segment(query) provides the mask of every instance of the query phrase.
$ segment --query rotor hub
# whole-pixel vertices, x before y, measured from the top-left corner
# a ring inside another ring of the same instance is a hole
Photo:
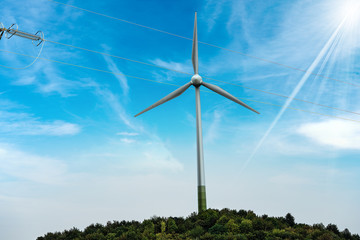
[[[202,77],[200,75],[196,74],[194,75],[193,75],[191,79],[191,83],[196,87],[200,86],[202,82]]]

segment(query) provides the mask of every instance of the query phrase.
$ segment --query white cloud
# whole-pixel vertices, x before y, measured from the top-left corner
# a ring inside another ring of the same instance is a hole
[[[180,171],[183,169],[183,165],[177,161],[167,147],[163,143],[161,139],[155,133],[149,133],[143,125],[137,121],[126,112],[124,105],[119,101],[118,96],[108,89],[98,85],[95,87],[96,93],[111,109],[123,122],[126,126],[132,130],[128,132],[120,132],[116,134],[124,137],[120,139],[120,144],[131,144],[136,142],[136,148],[132,154],[134,161],[130,165],[128,169],[148,172],[169,171]],[[134,137],[139,135],[140,132],[144,139],[138,140],[132,139],[129,137]],[[130,148],[130,145],[126,146]],[[119,154],[118,157],[122,157]],[[119,141],[117,140],[113,142]]]
[[[73,96],[76,90],[82,89],[90,87],[87,82],[81,81],[70,80],[62,77],[62,73],[58,69],[53,63],[47,62],[39,59],[36,63],[29,68],[22,71],[16,76],[12,84],[18,86],[34,86],[37,92],[45,94],[51,94],[56,93],[64,97]],[[13,63],[11,64],[17,66],[22,66],[28,63],[21,63],[17,60],[9,60],[8,56],[6,56],[6,60]]]
[[[210,32],[213,28],[216,23],[216,21],[218,18],[222,13],[224,8],[223,4],[230,2],[227,0],[210,0],[206,2],[205,8],[205,12],[209,12],[210,17],[206,18],[206,19],[208,26],[208,31]]]
[[[66,170],[66,165],[59,161],[51,158],[39,156],[20,151],[11,147],[4,145],[0,145],[0,163],[1,167],[0,172],[7,175],[20,179],[27,180],[40,183],[51,184],[59,184],[62,180],[62,176]]]
[[[175,70],[181,72],[185,72],[189,73],[191,72],[191,68],[186,64],[181,63],[177,62],[169,61],[168,62],[157,58],[158,59],[152,60],[149,61],[153,63],[153,64],[158,65],[162,67]]]
[[[159,71],[155,71],[153,72],[154,76],[156,79],[160,79],[168,81],[173,81],[175,77],[179,75],[179,74],[173,71],[171,71],[165,70],[168,69],[172,69],[181,73],[189,73],[189,75],[192,71],[191,66],[192,66],[190,62],[188,61],[184,64],[185,63],[181,63],[172,61],[165,61],[161,59],[156,59],[152,60],[148,60],[154,64],[162,67],[165,68],[164,70],[159,73]],[[186,77],[186,75],[184,79],[185,81]]]
[[[183,170],[183,166],[171,153],[162,143],[158,142],[154,142],[148,144],[143,151],[143,156],[144,160],[140,162],[137,163],[136,166],[138,169],[152,172],[163,171],[169,171],[176,172],[181,171]]]
[[[20,80],[15,81],[15,84],[18,85],[30,85],[35,83],[36,81],[35,77],[34,76],[30,77],[26,76],[28,77],[25,76],[25,77],[18,79]]]
[[[105,104],[109,106],[115,114],[116,115],[121,119],[126,126],[134,130],[141,130],[141,127],[140,127],[133,123],[130,115],[126,112],[125,108],[121,102],[119,101],[119,97],[113,93],[113,92],[106,88],[101,86],[95,82],[93,82],[93,85],[95,89],[95,94],[101,98],[105,103]]]
[[[138,136],[139,134],[140,133],[130,132],[119,132],[115,135],[128,136]]]
[[[207,143],[211,143],[215,141],[217,139],[220,125],[221,120],[222,116],[222,112],[218,110],[216,110],[213,112],[213,116],[212,121],[205,131],[203,131],[207,134],[204,137],[204,142]]]
[[[135,143],[136,141],[137,140],[127,138],[123,138],[119,140],[121,140],[121,142],[128,144]]]
[[[126,98],[128,95],[129,91],[129,87],[128,82],[126,77],[122,75],[114,75],[115,77],[118,81],[123,91],[123,94]],[[119,69],[111,57],[103,55],[105,61],[106,61],[108,69],[112,72],[123,74],[123,72],[119,70]],[[102,43],[102,47],[107,50],[110,49],[107,45],[103,44]]]
[[[51,121],[40,121],[36,118],[26,113],[17,113],[2,111],[0,111],[0,132],[4,133],[8,133],[16,135],[49,135],[54,136],[71,135],[75,135],[81,131],[81,127],[77,124],[69,123],[59,120]]]
[[[312,123],[308,123],[301,125],[297,131],[298,133],[307,137],[319,144],[333,147],[341,149],[353,149],[360,150],[360,125],[358,124],[343,120],[328,120],[322,122]]]
[[[0,99],[0,106],[1,110],[7,110],[15,108],[24,108],[26,107],[14,102],[7,99]]]

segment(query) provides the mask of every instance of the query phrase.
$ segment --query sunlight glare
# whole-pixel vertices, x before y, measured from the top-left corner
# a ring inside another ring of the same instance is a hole
[[[359,20],[360,2],[359,0],[347,0],[349,1],[345,1],[345,3],[341,9],[341,15],[348,21],[352,23],[358,20]]]

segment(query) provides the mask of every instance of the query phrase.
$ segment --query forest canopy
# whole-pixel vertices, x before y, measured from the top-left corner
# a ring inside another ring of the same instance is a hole
[[[105,225],[99,224],[91,224],[82,231],[76,228],[73,228],[62,232],[48,233],[36,239],[39,240],[128,240],[179,239],[192,239],[221,240],[227,239],[252,240],[278,240],[282,239],[297,240],[360,240],[359,234],[353,234],[347,229],[340,231],[335,224],[329,224],[325,227],[322,223],[310,225],[295,222],[295,218],[289,213],[282,217],[270,217],[266,215],[258,216],[253,211],[224,209],[220,210],[213,209],[209,209],[198,214],[194,213],[185,218],[181,217],[162,217],[154,216],[141,222],[137,221],[117,221],[109,222]]]

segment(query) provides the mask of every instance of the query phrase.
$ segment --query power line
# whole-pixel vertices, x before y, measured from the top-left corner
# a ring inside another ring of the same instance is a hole
[[[111,57],[128,61],[153,67],[154,67],[171,71],[184,74],[189,75],[191,76],[192,74],[185,72],[169,68],[164,67],[154,64],[147,63],[140,61],[122,57],[115,55],[97,51],[85,48],[63,43],[58,42],[50,40],[44,39],[44,41],[51,43],[82,50]],[[285,98],[289,98],[289,96],[284,95],[263,90],[245,86],[220,80],[213,78],[203,76],[204,79],[207,79],[239,87],[268,94]],[[349,113],[360,115],[360,113],[334,107],[328,106],[324,104],[321,104],[297,98],[293,98],[293,100],[300,101],[306,103],[315,105],[331,109]]]
[[[43,60],[57,63],[75,67],[91,70],[96,71],[113,74],[116,75],[126,76],[126,77],[138,79],[152,82],[170,85],[173,86],[177,86],[179,85],[164,82],[148,79],[134,76],[118,73],[104,70],[88,67],[74,64],[70,63],[63,62],[55,60],[40,57],[37,59],[41,59]],[[32,58],[36,58],[35,57],[30,55],[19,53],[14,52],[0,49],[0,51],[17,55],[24,56]],[[1,64],[0,66],[2,66]]]
[[[31,66],[36,62],[40,55],[43,49],[44,45],[44,34],[42,31],[38,31],[34,34],[32,34],[22,31],[18,30],[18,25],[16,24],[12,24],[9,28],[5,28],[3,24],[0,22],[1,27],[0,28],[0,41],[5,32],[5,37],[8,39],[13,38],[11,37],[16,36],[31,40],[34,46],[39,46],[42,42],[42,45],[39,52],[37,57],[29,64],[24,67],[13,67],[2,65],[0,65],[1,66],[5,68],[7,68],[15,70],[22,70],[27,68]]]
[[[147,81],[152,82],[169,85],[178,87],[181,86],[181,85],[164,82],[148,79],[140,77],[123,74],[99,69],[74,64],[45,58],[40,57],[38,58],[47,61],[61,64],[80,68],[95,71],[117,75],[125,76],[131,78]],[[325,114],[301,109],[298,108],[288,107],[288,109],[318,115],[349,121],[353,122],[360,123],[360,121],[352,119],[340,117],[332,115]],[[250,99],[242,98],[238,98],[247,101],[255,102],[257,103],[269,105],[278,107],[282,107],[283,106],[267,102],[259,101]],[[5,50],[0,50],[0,51],[13,54],[29,57],[33,58],[37,58],[36,57],[29,55],[13,52]],[[205,91],[201,90],[204,92],[207,92],[212,93],[209,91]]]
[[[163,33],[166,34],[192,41],[192,39],[179,35],[175,34],[165,31],[154,28],[139,24],[133,22],[118,18],[114,17],[104,14],[89,10],[72,5],[56,1],[52,0],[47,0],[49,1],[71,7],[79,10],[88,12],[94,14],[98,15],[112,19],[124,22],[130,24],[140,27]]]
[[[52,0],[47,0],[55,3],[60,4],[76,9],[94,14],[105,17],[115,20],[124,22],[133,25],[151,30],[159,32],[170,35],[176,37],[192,41],[192,39],[187,37],[165,31],[147,26],[139,24],[126,20],[100,13],[82,8],[72,5]],[[227,51],[245,56],[251,58],[265,62],[284,67],[290,69],[306,73],[307,72],[309,72],[307,70],[295,67],[285,64],[281,63],[271,60],[263,58],[248,54],[238,51],[226,48],[212,44],[200,41],[198,41],[198,43],[206,45]],[[356,83],[346,81],[330,77],[320,74],[312,72],[309,74],[319,77],[335,81],[354,86],[359,87],[360,87],[360,85]]]
[[[128,61],[149,66],[163,69],[180,73],[189,75],[193,75],[192,74],[180,71],[173,69],[168,68],[153,64],[147,63],[140,61],[122,57],[120,56],[115,55],[97,51],[85,48],[72,45],[58,42],[46,39],[44,39],[44,41],[55,44],[61,45],[86,51],[103,55]]]

